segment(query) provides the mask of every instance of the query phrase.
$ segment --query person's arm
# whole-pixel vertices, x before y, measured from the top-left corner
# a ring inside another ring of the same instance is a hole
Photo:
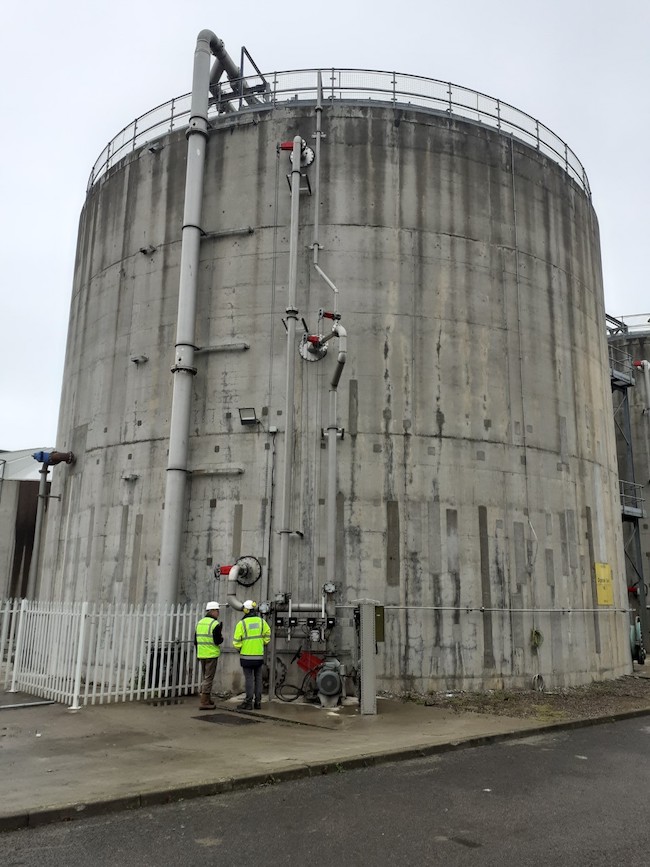
[[[262,625],[262,639],[265,646],[269,643],[271,635],[270,628],[269,624],[262,618],[263,627]]]
[[[233,647],[239,650],[241,648],[243,639],[242,636],[242,623],[243,622],[239,621],[236,626],[234,631],[233,640]]]
[[[222,624],[218,621],[212,633],[213,637],[213,641],[216,646],[220,646],[224,641],[222,631]]]

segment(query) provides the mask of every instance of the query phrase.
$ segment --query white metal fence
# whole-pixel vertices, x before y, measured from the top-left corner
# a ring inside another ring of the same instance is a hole
[[[196,692],[199,685],[199,666],[193,646],[195,624],[204,613],[200,605],[179,605],[163,608],[159,606],[93,605],[87,602],[67,603],[31,602],[27,600],[0,600],[0,664],[5,690],[24,692],[68,704],[75,710],[83,705],[143,699],[167,699]]]
[[[527,143],[560,165],[580,185],[587,195],[591,195],[587,174],[580,160],[566,142],[537,119],[499,99],[450,82],[394,72],[375,70],[333,69],[283,71],[251,76],[219,86],[217,97],[210,99],[208,114],[210,120],[223,113],[269,110],[286,103],[314,103],[318,96],[320,80],[325,104],[342,101],[358,104],[388,103],[397,108],[414,107],[436,112],[486,125]],[[121,130],[105,147],[93,166],[88,183],[88,189],[114,165],[130,152],[172,131],[188,126],[192,94],[184,94],[154,108],[137,118]]]

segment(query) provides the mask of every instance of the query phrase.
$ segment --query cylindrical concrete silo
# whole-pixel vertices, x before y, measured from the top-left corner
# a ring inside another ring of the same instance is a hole
[[[476,109],[439,82],[411,79],[400,88],[392,74],[325,71],[320,160],[305,168],[298,240],[297,322],[317,334],[319,310],[332,310],[334,292],[313,266],[314,224],[319,221],[319,265],[338,290],[338,307],[348,336],[347,361],[339,386],[335,550],[337,622],[330,643],[339,658],[355,660],[354,600],[371,597],[385,606],[385,639],[376,657],[381,686],[391,690],[526,686],[539,674],[548,685],[570,685],[629,672],[631,664],[597,223],[585,182],[570,151],[525,128],[525,115],[474,93]],[[291,163],[278,145],[298,135],[313,147],[317,118],[316,72],[269,76],[265,102],[212,116],[206,153],[188,474],[179,584],[181,599],[226,598],[225,584],[215,585],[212,568],[250,554],[260,559],[264,573],[250,595],[271,599],[290,588],[295,605],[319,604],[326,574],[328,389],[337,358],[335,345],[316,363],[302,360],[296,339],[295,426],[290,527],[279,526],[286,430],[285,363]],[[78,459],[64,480],[55,479],[47,543],[50,567],[43,590],[53,596],[156,601],[167,456],[187,144],[183,129],[159,136],[118,159],[91,185],[81,219],[58,441]],[[289,575],[278,575],[280,531],[289,535]],[[597,596],[596,575],[612,569],[612,600]],[[293,653],[305,636],[295,632],[290,642],[278,635],[277,653]],[[254,408],[260,424],[241,425],[241,408]]]

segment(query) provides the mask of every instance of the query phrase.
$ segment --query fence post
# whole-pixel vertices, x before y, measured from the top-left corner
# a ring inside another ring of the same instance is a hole
[[[4,687],[8,680],[8,667],[10,659],[10,647],[8,639],[10,618],[13,611],[13,600],[6,600],[3,606],[2,615],[2,624],[0,628],[0,670],[2,670],[5,653],[7,658],[7,666],[3,672]]]
[[[85,625],[88,608],[88,601],[82,603],[81,610],[81,618],[80,622],[74,685],[73,690],[73,695],[72,704],[68,710],[75,711],[82,709],[78,702],[80,689],[81,671],[83,657],[85,633]]]
[[[18,626],[12,676],[12,683],[9,692],[14,694],[16,691],[16,682],[19,665],[19,660],[22,649],[24,618],[24,614],[27,604],[27,600],[22,598],[20,609]]]

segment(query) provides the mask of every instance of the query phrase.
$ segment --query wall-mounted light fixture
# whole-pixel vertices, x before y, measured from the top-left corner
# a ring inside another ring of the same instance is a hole
[[[257,417],[255,408],[251,407],[245,407],[243,408],[239,408],[239,412],[241,424],[245,426],[248,425],[255,425],[261,423]]]

